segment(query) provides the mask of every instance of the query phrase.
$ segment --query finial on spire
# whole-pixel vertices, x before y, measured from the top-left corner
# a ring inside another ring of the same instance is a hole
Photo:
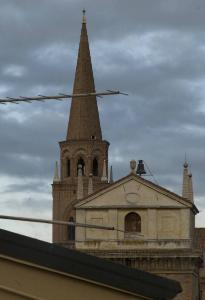
[[[184,168],[188,168],[187,157],[187,156],[185,151],[185,159],[184,164]]]
[[[86,18],[85,13],[86,15],[86,10],[84,8],[82,12],[83,14],[83,16],[82,23],[86,23]]]

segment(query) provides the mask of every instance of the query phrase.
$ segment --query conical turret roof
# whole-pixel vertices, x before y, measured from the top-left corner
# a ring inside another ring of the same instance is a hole
[[[100,123],[97,102],[95,96],[89,96],[87,97],[73,97],[71,105],[70,115],[67,134],[67,140],[83,140],[98,139],[102,139],[102,136]],[[95,92],[95,86],[90,53],[88,37],[87,32],[85,15],[85,11],[83,11],[83,17],[78,56],[73,89],[73,94],[84,93],[90,93]]]

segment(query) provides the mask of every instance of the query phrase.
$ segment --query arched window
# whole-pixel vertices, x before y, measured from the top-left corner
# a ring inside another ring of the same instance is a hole
[[[74,241],[75,239],[75,226],[69,224],[68,227],[68,240],[70,241]],[[69,218],[69,222],[74,222],[74,218],[72,216]]]
[[[98,163],[97,158],[94,158],[93,161],[92,168],[92,172],[93,176],[98,176]]]
[[[127,214],[125,218],[125,232],[129,232],[132,233],[137,232],[141,232],[141,217],[136,213],[132,212],[128,214]]]
[[[66,173],[67,177],[70,177],[70,159],[67,159],[66,162]]]
[[[80,157],[78,160],[77,165],[77,175],[78,173],[79,165],[81,165],[82,171],[82,175],[85,175],[85,164],[84,160]]]

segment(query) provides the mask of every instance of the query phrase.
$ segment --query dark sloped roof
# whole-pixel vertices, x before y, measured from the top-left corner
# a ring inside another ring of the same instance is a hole
[[[93,281],[99,284],[103,284],[115,288],[123,290],[123,291],[148,297],[155,299],[171,299],[182,290],[178,282],[135,269],[133,269],[92,256],[73,250],[68,249],[35,239],[31,238],[4,230],[0,230],[0,254],[28,262],[45,267],[71,275],[77,276],[84,280],[88,280]]]

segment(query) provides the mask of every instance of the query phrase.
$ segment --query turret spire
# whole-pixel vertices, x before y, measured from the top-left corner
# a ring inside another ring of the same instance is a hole
[[[56,160],[55,169],[53,181],[54,182],[59,182],[60,180],[58,169],[58,163]]]
[[[109,183],[113,183],[113,173],[112,164],[110,167],[110,176]]]
[[[87,97],[81,97],[72,99],[68,129],[67,134],[67,140],[79,140],[102,139],[102,135],[101,130],[98,110],[96,98],[95,96],[89,96]],[[85,10],[83,10],[83,14],[82,25],[79,48],[78,55],[74,84],[73,89],[73,94],[82,93],[88,93],[95,92],[95,86],[92,67],[86,24]]]
[[[106,182],[108,180],[107,175],[107,171],[106,162],[104,159],[103,164],[103,170],[101,180],[102,182]]]
[[[183,184],[182,191],[182,195],[184,198],[188,198],[189,190],[189,184],[188,169],[188,162],[187,164],[186,159],[183,166],[184,167],[183,172]]]
[[[189,170],[188,166],[189,167],[187,162],[185,158],[184,166],[183,175],[183,183],[182,192],[182,196],[192,202],[193,202],[193,189],[192,180],[192,176],[193,175],[189,174]]]
[[[192,202],[194,202],[193,195],[194,197],[193,192],[193,187],[192,178],[192,174],[191,173],[187,176],[189,176],[189,200]]]

